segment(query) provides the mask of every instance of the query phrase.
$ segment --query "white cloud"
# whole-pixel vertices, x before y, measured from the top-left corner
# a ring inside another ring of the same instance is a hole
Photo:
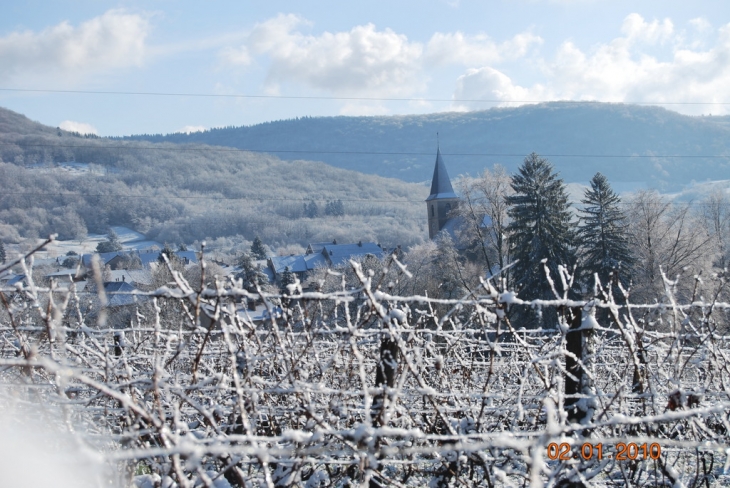
[[[372,24],[355,26],[348,31],[326,32],[316,35],[305,33],[312,24],[301,16],[281,14],[254,26],[245,42],[237,47],[227,47],[217,53],[222,65],[246,67],[259,62],[268,69],[263,91],[268,94],[280,94],[287,86],[302,85],[336,96],[353,97],[412,97],[424,92],[430,79],[429,70],[441,66],[453,64],[476,67],[524,57],[535,47],[543,42],[541,38],[526,31],[499,43],[484,34],[471,36],[461,32],[449,33],[435,33],[425,46],[389,29],[380,30]],[[350,101],[342,103],[341,114],[378,114],[389,113],[384,104],[364,101]]]
[[[73,79],[88,73],[123,67],[142,65],[145,54],[145,39],[149,29],[148,21],[140,15],[126,13],[120,10],[110,10],[100,16],[87,21],[76,27],[64,22],[39,32],[28,31],[14,32],[0,38],[0,81],[29,76],[61,76]]]
[[[187,125],[182,128],[176,132],[188,134],[198,132],[202,132],[207,130],[207,128],[203,126],[199,126]]]
[[[219,53],[219,59],[224,64],[243,66],[247,66],[251,64],[252,60],[248,48],[244,45],[239,47],[224,47]]]
[[[566,98],[590,98],[613,101],[669,102],[709,101],[726,98],[726,87],[730,81],[730,26],[720,32],[715,44],[707,50],[696,50],[674,47],[667,56],[651,55],[630,41],[637,39],[650,43],[678,40],[679,36],[672,36],[671,21],[647,23],[633,13],[624,24],[622,31],[628,36],[600,46],[589,55],[568,42],[562,45],[554,62],[548,65],[547,72],[554,86]]]
[[[651,22],[646,22],[643,17],[636,13],[631,13],[625,19],[620,30],[625,34],[627,41],[632,41],[645,42],[649,44],[662,43],[668,40],[674,32],[674,26],[670,19],[667,18],[662,21],[655,20]]]
[[[473,36],[467,36],[460,32],[454,33],[435,33],[427,44],[426,53],[426,61],[432,65],[461,64],[472,67],[501,62],[506,58],[515,59],[525,56],[531,47],[541,44],[543,40],[539,37],[527,32],[516,35],[511,39],[501,43],[497,43],[484,34]]]
[[[409,41],[405,35],[398,34],[389,29],[379,30],[372,24],[356,26],[349,31],[332,33],[326,32],[316,36],[303,34],[300,29],[309,23],[297,15],[281,15],[255,26],[252,31],[247,44],[247,53],[269,56],[270,65],[266,82],[268,87],[295,81],[313,88],[344,96],[386,96],[409,95],[425,87],[423,79],[419,74],[423,48],[421,44]]]
[[[505,105],[512,106],[529,102],[536,102],[550,99],[550,93],[541,85],[537,84],[531,88],[527,88],[517,85],[505,74],[491,67],[485,67],[477,69],[470,69],[463,75],[458,78],[454,97],[457,101],[452,108],[457,110],[480,109],[489,108],[484,103],[464,100],[483,100],[498,101],[497,105]]]
[[[587,50],[582,49],[570,41],[563,42],[551,60],[540,59],[544,79],[525,87],[490,66],[468,71],[458,79],[454,97],[468,99],[529,100],[560,99],[655,103],[700,102],[727,101],[727,87],[730,83],[730,24],[716,31],[708,48],[700,49],[693,39],[686,39],[687,31],[678,32],[670,19],[647,21],[637,14],[627,16],[621,27],[622,36]],[[673,105],[672,108],[688,113],[727,113],[725,106]],[[706,37],[710,24],[693,20],[690,31]],[[485,104],[460,104],[456,108],[479,108]]]
[[[700,17],[689,20],[689,23],[694,29],[701,33],[708,32],[712,30],[712,25],[707,19]]]
[[[90,124],[84,123],[67,120],[59,123],[59,128],[71,132],[77,132],[81,134],[91,134],[98,135],[98,130]]]

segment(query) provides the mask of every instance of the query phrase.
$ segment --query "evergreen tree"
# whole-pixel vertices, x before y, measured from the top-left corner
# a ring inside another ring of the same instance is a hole
[[[510,208],[508,210],[511,221],[508,227],[510,250],[512,257],[516,262],[513,268],[514,285],[521,298],[529,300],[536,299],[554,299],[555,297],[545,275],[543,261],[545,260],[556,289],[560,294],[564,292],[558,269],[559,264],[571,268],[575,265],[574,246],[575,237],[572,228],[571,215],[564,183],[557,175],[548,160],[532,152],[524,161],[517,174],[513,175],[511,185],[515,193],[505,198]],[[544,317],[546,325],[555,325],[556,316]]]
[[[304,203],[304,213],[305,217],[312,218],[316,218],[319,214],[319,208],[315,201],[314,202],[313,200],[308,203]]]
[[[585,191],[584,197],[581,201],[585,206],[580,212],[579,236],[583,250],[583,258],[582,267],[585,271],[586,283],[590,289],[594,285],[593,274],[598,272],[598,277],[604,286],[608,283],[611,273],[615,271],[613,285],[618,284],[618,278],[625,284],[629,276],[633,260],[630,250],[626,218],[619,206],[621,201],[619,197],[611,188],[605,176],[597,172],[591,181],[591,188]]]
[[[281,284],[281,289],[282,293],[287,294],[289,293],[287,286],[296,282],[296,278],[294,274],[287,265],[282,275],[280,280]]]
[[[250,248],[251,254],[255,259],[267,259],[267,251],[265,246],[261,240],[258,236],[256,236]]]
[[[61,266],[65,268],[74,268],[78,265],[79,261],[78,259],[71,256],[67,257],[62,261]],[[1,254],[0,256],[0,260],[2,258]]]
[[[158,261],[161,263],[165,263],[163,256],[166,256],[168,261],[172,264],[178,259],[172,247],[167,243],[165,243],[163,248],[158,257]]]
[[[0,264],[2,264],[6,262],[6,253],[4,245],[2,241],[0,241]]]
[[[325,214],[331,216],[339,217],[340,216],[344,216],[345,212],[344,211],[344,204],[340,199],[335,201],[327,201],[325,208]]]
[[[249,253],[243,253],[239,260],[238,264],[241,268],[241,270],[236,276],[237,279],[241,279],[243,282],[243,288],[252,293],[256,293],[256,285],[262,287],[269,282],[266,275],[254,262],[252,255]]]

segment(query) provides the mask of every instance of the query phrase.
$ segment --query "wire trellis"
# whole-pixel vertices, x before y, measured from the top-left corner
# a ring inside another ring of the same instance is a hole
[[[1,290],[0,378],[17,399],[60,410],[67,424],[85,426],[74,434],[100,451],[130,486],[308,486],[697,486],[728,483],[730,337],[724,331],[728,304],[699,301],[676,303],[670,281],[655,305],[618,304],[610,294],[579,301],[556,296],[555,300],[523,302],[513,293],[484,281],[480,290],[456,301],[416,296],[398,297],[376,284],[394,281],[408,271],[392,257],[380,277],[366,273],[357,262],[351,264],[361,286],[332,293],[305,292],[296,284],[283,294],[251,293],[235,281],[219,282],[214,288],[188,283],[170,267],[175,283],[142,295],[149,301],[127,307],[131,320],[122,328],[107,326],[107,319],[122,311],[103,304],[91,311],[81,306],[73,288],[37,287],[33,282]],[[556,329],[530,329],[512,321],[516,311],[538,311],[549,307],[560,311]],[[250,300],[267,305],[263,320],[240,307]],[[580,338],[578,351],[570,343]]]

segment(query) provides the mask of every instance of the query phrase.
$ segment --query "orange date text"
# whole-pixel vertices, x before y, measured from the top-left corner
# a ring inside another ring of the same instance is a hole
[[[647,460],[645,459],[658,460],[661,456],[661,446],[657,443],[646,444],[626,443],[618,443],[612,448],[601,443],[594,444],[588,443],[584,443],[579,446],[572,446],[568,443],[550,443],[547,447],[547,455],[548,459],[565,461],[581,457],[585,460],[594,460],[613,459],[618,461],[637,460]]]

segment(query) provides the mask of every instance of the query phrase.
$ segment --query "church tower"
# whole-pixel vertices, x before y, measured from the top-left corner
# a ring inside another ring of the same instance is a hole
[[[429,232],[429,238],[434,239],[439,232],[444,228],[449,219],[449,212],[458,206],[458,197],[454,192],[444,163],[438,147],[430,194],[426,200],[427,205]]]

